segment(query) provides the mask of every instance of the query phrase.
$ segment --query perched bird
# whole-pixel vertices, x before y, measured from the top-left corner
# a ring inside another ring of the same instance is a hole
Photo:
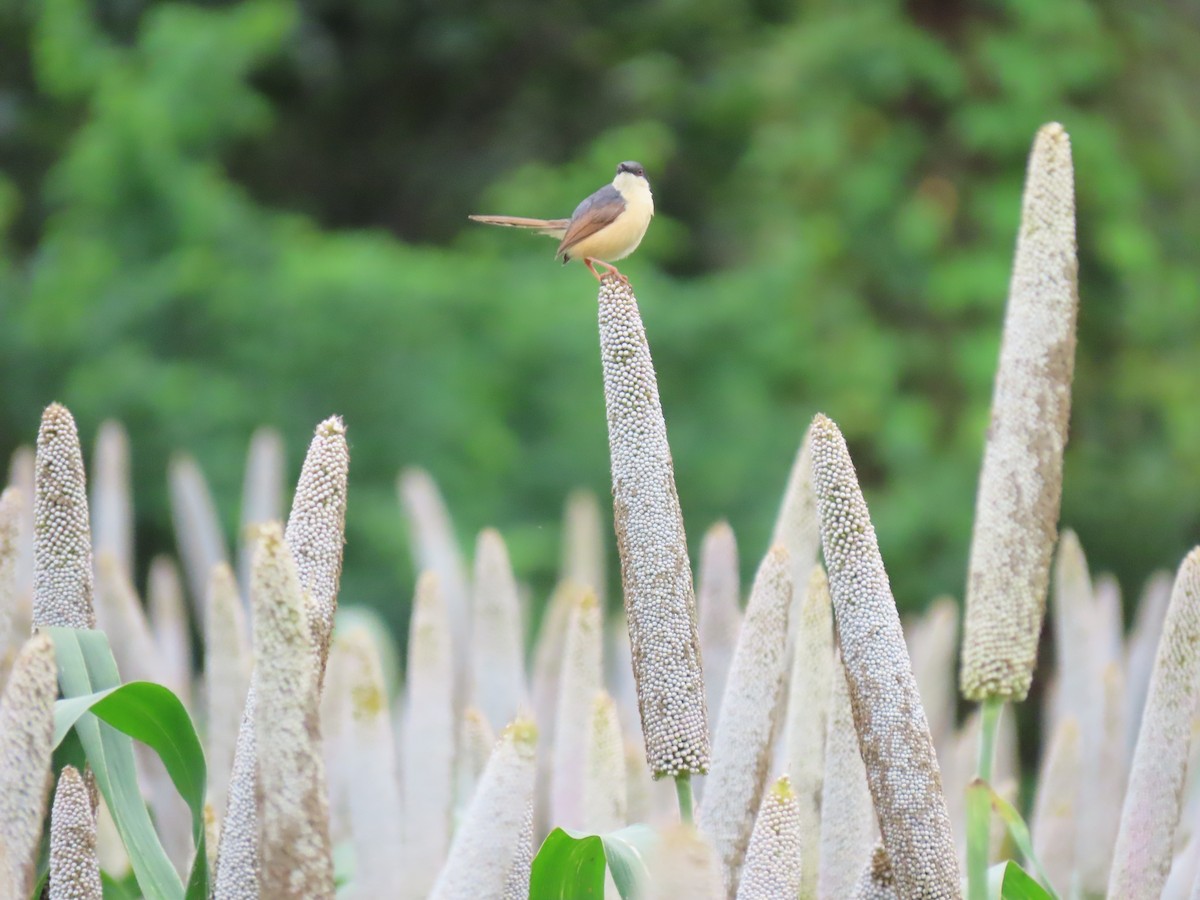
[[[653,215],[653,197],[642,165],[632,161],[619,163],[612,183],[604,186],[582,201],[569,219],[538,219],[508,216],[471,215],[471,220],[488,224],[529,229],[561,240],[555,256],[565,263],[580,258],[597,279],[602,278],[594,267],[597,263],[620,278],[626,279],[610,262],[625,258],[638,247]]]

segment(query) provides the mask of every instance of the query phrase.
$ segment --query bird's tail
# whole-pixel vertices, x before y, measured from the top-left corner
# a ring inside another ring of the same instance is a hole
[[[570,219],[556,219],[552,220],[507,216],[470,215],[468,219],[486,224],[526,229],[561,240],[564,236],[570,223]]]

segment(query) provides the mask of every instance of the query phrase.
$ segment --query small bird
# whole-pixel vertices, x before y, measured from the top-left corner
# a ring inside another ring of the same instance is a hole
[[[623,280],[629,280],[609,262],[626,258],[638,247],[646,231],[654,211],[651,190],[642,164],[632,161],[626,161],[619,164],[612,182],[596,191],[578,205],[569,219],[538,219],[508,216],[470,215],[471,220],[488,224],[528,229],[561,240],[555,256],[565,263],[580,258],[596,278],[602,280],[594,265],[599,265]]]

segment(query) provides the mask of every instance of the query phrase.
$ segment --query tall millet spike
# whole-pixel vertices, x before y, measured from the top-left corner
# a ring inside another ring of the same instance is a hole
[[[180,559],[199,623],[203,627],[204,605],[210,574],[216,564],[229,561],[225,538],[211,491],[197,460],[186,454],[176,454],[168,465],[168,484],[172,517]]]
[[[468,576],[449,511],[431,475],[423,469],[409,468],[401,472],[397,481],[398,493],[408,528],[410,549],[416,571],[436,573],[453,637],[452,645],[456,654],[456,689],[455,702],[458,707],[466,688],[467,660],[464,650],[467,646],[469,622],[469,591]]]
[[[252,680],[246,696],[236,740],[232,769],[229,774],[226,807],[220,826],[214,895],[222,900],[259,900],[259,827],[256,806],[258,789],[257,780],[258,750],[255,726],[257,703],[256,683]]]
[[[51,775],[51,757],[53,742],[53,708],[57,690],[57,677],[53,644],[46,634],[37,634],[26,642],[17,656],[0,702],[0,845],[5,855],[6,881],[0,884],[0,897],[28,897],[32,885]]]
[[[616,706],[612,697],[601,689],[593,698],[584,754],[583,817],[584,828],[593,834],[618,830],[628,824],[627,807],[627,780],[624,748]]]
[[[735,535],[728,522],[722,521],[711,526],[705,534],[701,544],[697,589],[698,620],[706,689],[706,701],[711,727],[714,733],[718,726],[721,702],[737,642],[742,619],[738,554]]]
[[[224,821],[235,751],[251,678],[253,663],[244,608],[232,570],[226,562],[215,565],[211,575],[204,621],[205,658],[206,747],[208,766],[208,799],[219,818]]]
[[[87,788],[77,769],[69,765],[63,768],[58,780],[51,812],[49,880],[49,900],[102,900],[103,893],[100,874],[100,866],[96,851],[96,825]]]
[[[9,665],[18,645],[17,628],[17,608],[18,574],[23,506],[26,499],[17,487],[7,487],[0,494],[0,689],[3,688]]]
[[[35,555],[33,625],[94,628],[92,551],[84,468],[75,420],[64,406],[56,403],[47,407],[43,414],[37,440],[35,487]]]
[[[1030,156],[989,429],[978,490],[968,576],[960,687],[965,697],[977,701],[992,698],[1020,701],[1027,695],[1035,663],[1061,498],[1063,453],[1067,437],[1078,303],[1073,173],[1069,138],[1060,124],[1052,123],[1039,130]]]
[[[757,815],[747,851],[736,900],[774,900],[778,898],[796,898],[800,894],[801,876],[801,829],[799,808],[796,795],[787,776],[782,776],[766,791]]]
[[[526,809],[516,850],[514,854],[512,864],[505,882],[502,900],[528,900],[533,856],[534,804],[532,798],[526,803]]]
[[[604,528],[600,506],[596,496],[590,491],[580,489],[570,492],[565,504],[561,571],[560,578],[591,589],[603,607],[605,600],[606,578]]]
[[[108,553],[114,558],[129,578],[133,576],[133,544],[134,534],[131,485],[130,487],[130,454],[128,437],[123,425],[113,420],[107,420],[100,424],[93,452],[92,489],[90,509],[92,524],[94,554]]]
[[[334,891],[327,801],[318,717],[318,697],[311,628],[297,568],[277,522],[263,526],[255,556],[251,586],[257,700],[254,722],[258,753],[259,888],[262,896],[273,898],[332,898]]]
[[[256,542],[256,526],[282,518],[286,459],[282,435],[274,428],[263,426],[255,430],[250,439],[244,472],[238,540],[238,581],[240,593],[248,597],[254,549]]]
[[[821,810],[837,810],[836,814],[822,816],[820,823],[817,891],[804,894],[804,899],[849,897],[859,875],[871,858],[875,839],[875,813],[862,757],[859,750],[846,678],[840,656],[835,655],[832,672],[822,788]]]
[[[655,374],[637,302],[629,283],[613,276],[604,277],[599,290],[599,331],[610,448],[615,524],[637,690],[648,763],[656,778],[666,775],[678,778],[708,771],[710,748],[691,567]]]
[[[771,754],[771,746],[780,716],[781,696],[787,670],[786,644],[792,589],[789,553],[780,544],[771,549],[761,563],[752,588],[722,702],[724,712],[714,741],[713,759],[698,817],[700,827],[711,839],[719,857],[728,893],[736,892],[742,862],[761,799]]]
[[[716,855],[705,835],[686,823],[668,825],[661,829],[658,843],[648,860],[649,886],[646,895],[649,900],[680,900],[685,897],[691,900],[725,900],[726,896]]]
[[[1066,717],[1057,725],[1048,741],[1038,780],[1038,791],[1034,803],[1030,824],[1033,850],[1053,885],[1065,887],[1070,885],[1075,864],[1081,747],[1079,722],[1073,717]]]
[[[366,628],[353,626],[338,634],[337,645],[344,653],[346,690],[340,702],[348,703],[348,736],[341,748],[351,772],[347,785],[351,832],[355,854],[355,896],[363,898],[387,896],[394,882],[396,853],[401,844],[401,800],[395,770],[396,754],[384,679],[375,640]]]
[[[531,720],[519,717],[505,729],[489,760],[475,795],[455,836],[445,863],[429,896],[433,900],[453,900],[504,896],[506,888],[515,867],[524,865],[524,827],[530,819],[534,786],[537,731]]]
[[[812,424],[813,475],[822,540],[841,651],[857,734],[885,847],[892,864],[899,896],[953,899],[960,896],[957,857],[934,749],[908,656],[901,625],[872,524],[845,441],[834,422],[819,414]]]
[[[506,546],[499,532],[489,528],[479,534],[476,546],[471,617],[470,657],[471,675],[470,695],[473,704],[480,708],[493,728],[499,730],[514,718],[518,711],[530,707],[524,666],[523,627],[518,590]]]
[[[601,610],[594,594],[590,590],[580,594],[571,612],[563,648],[563,660],[560,672],[558,702],[556,709],[550,789],[551,825],[576,829],[584,829],[585,764],[593,699],[603,685],[602,649],[603,639]]]
[[[798,637],[797,632],[803,621],[798,614],[803,595],[799,587],[806,584],[813,566],[817,561],[820,545],[815,499],[812,483],[811,448],[811,432],[807,429],[790,471],[782,502],[774,524],[771,543],[784,545],[791,554],[793,583],[797,586],[790,621],[788,649],[790,655]]]
[[[803,898],[816,896],[819,868],[821,803],[829,712],[834,669],[832,610],[827,575],[820,564],[811,567],[799,606],[793,601],[793,614],[801,619],[800,624],[789,622],[789,632],[795,636],[784,726],[784,744],[787,771],[796,794],[802,839],[798,845]]]
[[[304,461],[287,524],[285,539],[294,558],[301,586],[307,599],[312,645],[315,657],[318,682],[322,681],[336,611],[343,556],[349,458],[345,427],[341,417],[333,416],[320,423],[316,429]]]
[[[1157,897],[1169,871],[1187,769],[1192,717],[1200,690],[1200,546],[1189,552],[1179,569],[1164,624],[1134,755],[1113,858],[1108,891],[1110,897]]]
[[[190,625],[180,576],[174,561],[167,556],[158,555],[151,560],[147,581],[147,600],[152,631],[161,659],[166,667],[163,684],[175,693],[190,709],[193,665]]]
[[[406,874],[399,896],[406,900],[426,897],[444,859],[449,844],[453,798],[453,763],[456,720],[453,703],[455,670],[450,619],[438,575],[427,571],[418,578],[409,629],[405,709],[401,756],[405,832],[402,864]]]

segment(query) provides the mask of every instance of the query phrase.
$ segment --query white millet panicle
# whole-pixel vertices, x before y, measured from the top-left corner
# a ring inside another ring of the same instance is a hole
[[[57,676],[53,643],[46,634],[38,634],[27,640],[17,656],[0,700],[0,845],[6,853],[7,882],[0,884],[0,897],[28,897],[32,886],[48,791],[50,786],[54,723],[53,710],[57,689]]]
[[[237,573],[239,589],[244,596],[248,596],[254,549],[257,543],[256,528],[269,521],[281,520],[284,514],[283,503],[286,457],[282,435],[273,427],[261,426],[252,433],[247,453],[242,490]]]
[[[178,696],[188,708],[192,708],[191,692],[193,673],[193,663],[191,643],[191,629],[186,608],[180,576],[173,559],[165,555],[156,555],[151,561],[147,578],[147,601],[152,632],[164,669],[163,684]],[[234,711],[241,707],[240,701]]]
[[[50,829],[49,900],[101,900],[103,893],[100,874],[100,866],[96,851],[96,825],[87,788],[77,769],[69,765],[63,768],[59,777],[52,807]]]
[[[953,837],[942,789],[939,768],[877,540],[846,444],[835,423],[819,414],[812,424],[813,470],[822,540],[841,651],[857,734],[885,847],[894,873],[899,896],[953,899],[960,896],[959,874]]]
[[[456,724],[454,710],[454,663],[450,622],[439,576],[427,571],[418,578],[409,629],[405,708],[401,756],[401,791],[404,807],[404,842],[401,856],[406,874],[399,896],[405,900],[424,900],[436,878],[449,845],[453,799],[453,765]]]
[[[703,834],[690,825],[681,823],[664,826],[660,831],[660,838],[648,861],[649,881],[648,900],[724,900],[727,896],[722,880],[719,863],[712,847]]]
[[[848,897],[854,888],[858,875],[870,860],[877,830],[873,804],[855,729],[846,679],[840,657],[835,655],[831,683],[830,705],[822,789],[821,810],[837,811],[821,817],[820,823],[818,875],[816,896],[823,898]]]
[[[1189,552],[1180,567],[1165,620],[1132,763],[1114,854],[1108,889],[1110,897],[1153,897],[1160,893],[1170,867],[1186,778],[1193,717],[1200,683],[1200,546]]]
[[[499,532],[489,528],[479,534],[476,547],[471,611],[470,701],[481,710],[494,729],[501,729],[514,719],[519,710],[530,708],[524,666],[523,627],[518,590],[506,546]]]
[[[133,577],[133,517],[130,481],[130,453],[127,433],[119,422],[107,419],[99,426],[93,451],[92,488],[90,508],[94,554],[108,553],[114,558],[128,577]]]
[[[286,529],[285,539],[295,561],[300,584],[306,597],[318,678],[322,680],[336,611],[343,556],[349,456],[344,423],[340,417],[333,416],[318,424],[308,450],[297,485]]]
[[[475,707],[466,707],[460,719],[455,759],[454,798],[454,821],[459,822],[471,800],[496,742],[496,734],[481,710]]]
[[[575,490],[570,493],[565,504],[561,575],[561,580],[570,581],[593,590],[602,606],[605,602],[606,575],[604,530],[606,526],[603,521],[599,503],[594,493],[586,490]]]
[[[528,900],[530,892],[531,869],[534,852],[533,841],[534,813],[534,805],[532,798],[526,803],[525,815],[521,828],[520,836],[511,867],[505,882],[502,900]]]
[[[253,664],[244,610],[233,573],[227,563],[219,563],[212,571],[207,598],[208,611],[204,618],[206,729],[206,749],[208,765],[208,797],[220,819],[224,820],[231,775]]]
[[[525,858],[525,827],[529,820],[535,777],[537,729],[530,719],[519,718],[506,728],[490,759],[462,823],[455,835],[445,863],[429,896],[431,900],[466,900],[503,896],[515,866],[523,866]]]
[[[352,841],[355,853],[355,898],[382,897],[388,895],[395,878],[397,849],[401,846],[401,801],[395,768],[396,754],[385,683],[376,643],[369,630],[361,626],[351,626],[338,634],[337,645],[343,654],[345,687],[340,702],[349,706],[344,721],[348,732],[341,744],[342,762],[350,776],[345,779]]]
[[[16,619],[18,571],[20,552],[21,531],[24,497],[18,487],[7,487],[0,494],[0,689],[2,689],[7,672],[10,652],[15,652],[15,645],[18,639],[16,632]]]
[[[236,741],[233,765],[229,776],[226,809],[220,823],[220,838],[214,895],[222,900],[259,900],[259,828],[256,807],[258,755],[255,727],[257,703],[256,683],[252,680],[247,694]]]
[[[765,784],[787,668],[786,644],[792,592],[790,561],[787,550],[778,544],[771,548],[761,563],[752,588],[722,703],[724,711],[714,742],[713,760],[698,815],[698,825],[714,843],[729,893],[736,891],[742,861]]]
[[[965,697],[977,701],[992,697],[1022,701],[1028,694],[1044,612],[1049,568],[1061,500],[1063,450],[1067,439],[1078,301],[1073,172],[1069,138],[1060,124],[1052,123],[1039,130],[1030,157],[987,440],[978,491],[969,566],[960,686]]]
[[[469,621],[469,584],[468,575],[449,511],[435,481],[427,471],[417,468],[408,468],[401,472],[397,481],[397,490],[408,528],[410,550],[416,571],[436,573],[447,614],[455,648],[467,648]],[[455,666],[455,702],[461,699],[459,692],[465,691],[468,659],[462,653]]]
[[[899,900],[902,895],[898,894],[896,881],[886,849],[880,844],[874,848],[869,865],[863,872],[850,896],[851,900]]]
[[[801,880],[801,827],[798,801],[787,776],[782,776],[766,791],[756,819],[746,855],[736,900],[775,900],[779,898],[795,898],[799,896]]]
[[[594,593],[588,591],[580,595],[570,617],[563,648],[563,656],[555,718],[550,789],[550,823],[554,826],[576,829],[584,828],[585,760],[593,700],[597,691],[603,687],[602,651],[603,639],[601,611]]]
[[[36,456],[35,519],[34,537],[35,555],[33,621],[34,626],[58,626],[76,628],[94,628],[92,551],[85,477],[79,439],[74,419],[65,407],[55,402],[44,410],[38,435]]]
[[[606,691],[600,690],[594,695],[584,751],[582,819],[584,828],[592,833],[603,833],[620,829],[628,825],[626,778],[624,748],[615,701]]]
[[[629,284],[614,276],[604,277],[599,290],[599,331],[610,448],[615,524],[633,661],[648,764],[656,777],[706,772],[708,768],[710,747],[692,574],[656,378],[636,299]]]
[[[798,608],[793,601],[793,609],[801,621],[789,630],[796,636],[792,659],[784,737],[787,770],[796,793],[802,838],[799,847],[803,897],[816,896],[819,867],[822,784],[824,777],[828,720],[834,671],[832,608],[827,577],[823,567],[818,564],[811,568],[802,600]]]
[[[1044,752],[1030,824],[1033,850],[1053,885],[1069,885],[1074,873],[1081,747],[1079,723],[1074,717],[1066,717],[1057,725]]]
[[[318,694],[311,627],[297,568],[278,523],[263,526],[254,562],[251,590],[257,700],[255,727],[259,764],[260,892],[269,898],[332,898],[334,891],[327,800],[319,723]]]
[[[737,544],[733,530],[727,522],[722,521],[710,526],[701,543],[697,591],[699,630],[706,687],[706,702],[712,731],[717,729],[721,703],[742,620]]]
[[[213,566],[229,560],[226,544],[212,494],[200,466],[190,455],[180,453],[171,458],[168,468],[168,482],[171,512],[179,555],[199,622],[203,626],[205,610],[203,601]]]
[[[791,555],[793,583],[798,587],[793,599],[793,608],[790,618],[789,640],[788,647],[791,655],[801,622],[798,614],[803,595],[798,588],[806,583],[813,566],[817,563],[820,544],[815,498],[812,483],[811,446],[811,428],[805,434],[790,471],[782,502],[775,521],[771,543],[784,545]]]

